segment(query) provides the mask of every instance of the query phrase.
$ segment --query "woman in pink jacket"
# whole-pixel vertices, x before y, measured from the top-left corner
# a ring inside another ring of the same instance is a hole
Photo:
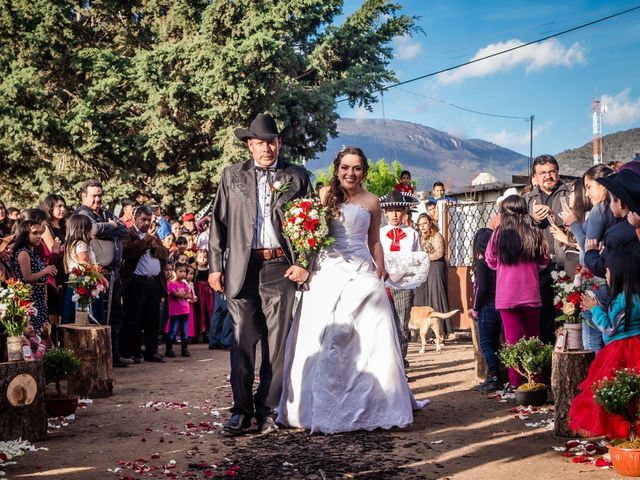
[[[541,304],[538,275],[538,271],[543,269],[548,263],[547,247],[542,232],[534,223],[532,218],[529,214],[525,200],[517,195],[511,195],[503,200],[500,210],[501,222],[493,234],[487,247],[485,259],[488,266],[496,271],[496,292],[495,305],[501,316],[504,326],[506,343],[515,344],[521,338],[539,337],[540,317],[539,311]],[[509,369],[510,384],[514,387],[519,386],[524,380],[515,370]]]

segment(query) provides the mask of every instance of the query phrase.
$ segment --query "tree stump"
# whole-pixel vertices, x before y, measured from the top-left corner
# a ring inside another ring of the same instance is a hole
[[[575,435],[568,427],[568,417],[569,411],[572,401],[579,391],[578,387],[586,377],[591,363],[595,357],[595,352],[582,350],[575,351],[563,351],[565,352],[554,351],[552,359],[552,366],[551,385],[555,403],[555,411],[554,415],[556,435],[566,437],[574,437]]]
[[[0,363],[0,440],[5,441],[16,440],[20,438],[31,441],[37,441],[46,438],[47,430],[47,414],[45,409],[43,365],[41,361],[21,361],[8,363]]]
[[[78,373],[68,378],[68,389],[70,394],[91,398],[100,398],[112,395],[113,386],[112,353],[110,326],[95,325],[83,326],[72,324],[67,324],[58,326],[61,345],[73,351],[80,360],[80,369]]]
[[[472,318],[470,311],[469,313],[471,330],[473,347],[475,368],[476,381],[483,381],[486,379],[487,373],[488,368],[483,354],[480,348],[480,341],[478,326],[478,322]]]

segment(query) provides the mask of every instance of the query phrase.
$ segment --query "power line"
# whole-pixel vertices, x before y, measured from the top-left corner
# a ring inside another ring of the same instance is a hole
[[[399,88],[399,90],[413,95],[437,102],[442,103],[457,109],[468,112],[485,116],[500,118],[513,119],[528,121],[531,120],[529,116],[525,117],[488,113],[475,110],[465,107],[457,105],[453,103],[434,97],[428,96],[402,88]]]
[[[523,44],[472,60],[443,69],[420,76],[404,81],[393,84],[374,91],[371,93],[381,92],[419,80],[437,75],[446,72],[450,71],[485,60],[541,42],[599,23],[606,21],[611,19],[631,12],[640,9],[640,5],[638,5],[614,14],[591,21],[566,30],[537,39]],[[341,103],[350,99],[344,98],[336,101],[336,103]]]

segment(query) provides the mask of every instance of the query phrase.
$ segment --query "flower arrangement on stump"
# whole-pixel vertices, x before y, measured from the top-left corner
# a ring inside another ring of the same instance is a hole
[[[8,336],[13,337],[18,337],[23,335],[23,329],[29,323],[30,318],[37,315],[37,311],[30,299],[32,291],[31,285],[11,279],[9,279],[6,288],[0,287],[0,321],[7,331]]]
[[[636,370],[624,368],[625,369],[616,370],[611,378],[606,377],[595,384],[593,388],[595,401],[603,407],[609,414],[620,416],[629,423],[629,430],[627,438],[613,440],[609,446],[610,453],[614,467],[620,474],[628,476],[640,476],[640,440],[638,436],[638,425],[640,421],[640,374]]]
[[[69,274],[69,279],[67,283],[74,291],[72,298],[77,306],[77,310],[84,311],[88,311],[89,306],[93,300],[99,297],[103,293],[107,291],[108,283],[102,272],[102,266],[90,264],[82,264],[77,267],[74,267]]]
[[[578,265],[573,280],[563,271],[550,273],[554,281],[552,287],[555,292],[554,302],[557,311],[561,312],[555,321],[561,321],[568,324],[576,324],[581,322],[581,295],[588,291],[595,292],[599,289],[599,285],[593,281],[594,276],[587,267]]]
[[[296,256],[297,263],[304,268],[308,268],[312,255],[316,253],[322,248],[331,245],[334,240],[329,233],[329,219],[330,212],[329,208],[322,205],[318,198],[300,198],[288,202],[285,208],[283,227],[284,234],[289,239]]]
[[[573,280],[563,271],[551,273],[554,283],[551,285],[555,292],[554,302],[556,309],[560,314],[554,319],[559,322],[564,322],[564,328],[566,332],[566,343],[565,347],[569,350],[580,350],[584,348],[582,340],[582,316],[581,297],[583,293],[588,292],[593,296],[600,286],[594,282],[594,276],[587,267],[578,265]]]

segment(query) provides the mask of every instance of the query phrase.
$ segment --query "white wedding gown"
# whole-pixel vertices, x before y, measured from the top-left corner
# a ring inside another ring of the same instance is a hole
[[[288,337],[285,355],[283,391],[278,410],[277,421],[282,424],[328,434],[348,431],[409,426],[413,421],[413,409],[423,406],[415,401],[407,383],[390,304],[382,281],[377,278],[373,261],[367,246],[367,233],[370,221],[370,212],[357,204],[342,204],[340,218],[333,221],[332,230],[336,242],[321,253],[309,283],[309,290],[303,294]]]

